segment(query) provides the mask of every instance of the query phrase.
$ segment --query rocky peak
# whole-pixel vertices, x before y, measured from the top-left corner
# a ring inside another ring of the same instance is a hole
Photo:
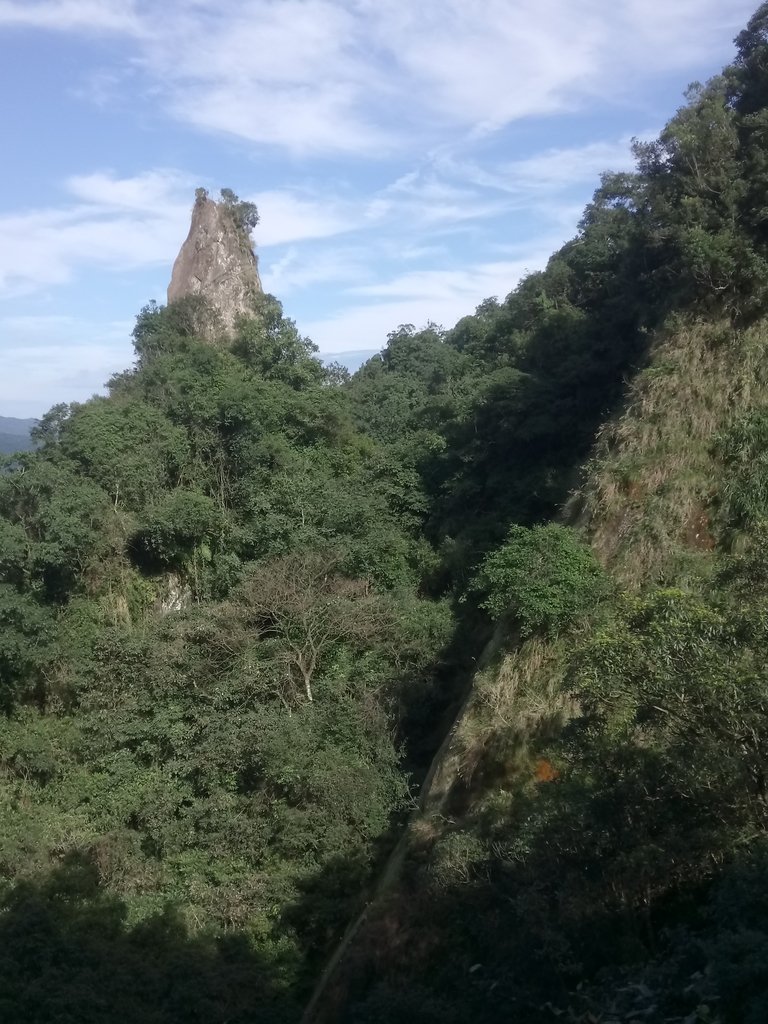
[[[220,202],[211,199],[206,190],[197,189],[189,233],[175,261],[167,294],[168,304],[190,296],[201,296],[219,314],[221,326],[230,333],[239,315],[253,313],[253,299],[263,291],[258,271],[258,262],[252,247],[250,232],[258,221],[256,206],[242,201],[230,190],[222,189]]]

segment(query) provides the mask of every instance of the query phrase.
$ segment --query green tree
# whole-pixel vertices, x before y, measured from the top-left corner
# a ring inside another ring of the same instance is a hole
[[[259,224],[259,213],[255,204],[241,200],[230,188],[224,188],[220,190],[221,201],[232,217],[237,226],[247,235]]]
[[[573,532],[563,527],[552,524],[529,529],[520,526],[511,528],[504,546],[486,556],[473,586],[485,595],[480,604],[496,619],[509,618],[516,623],[523,637],[536,632],[554,633],[570,625],[577,615],[590,612],[599,598],[607,593],[607,578],[590,549],[578,541]]]

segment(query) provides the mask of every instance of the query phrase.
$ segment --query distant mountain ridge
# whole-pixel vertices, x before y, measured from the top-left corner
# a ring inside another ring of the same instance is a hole
[[[0,416],[0,434],[5,434],[15,436],[27,436],[33,427],[37,424],[38,420],[34,418],[21,418]]]
[[[38,421],[33,418],[21,418],[0,416],[0,453],[10,453],[16,451],[29,449],[31,445],[30,432]]]

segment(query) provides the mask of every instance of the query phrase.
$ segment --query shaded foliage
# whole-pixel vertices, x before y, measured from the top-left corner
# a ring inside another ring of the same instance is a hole
[[[189,924],[170,906],[140,923],[130,922],[126,905],[100,888],[97,867],[87,859],[73,856],[49,873],[7,889],[0,905],[0,1017],[9,1024],[51,1024],[61,1022],[88,1024],[118,1019],[130,1024],[169,1024],[176,1021],[245,1023],[254,1019],[275,1024],[295,1020],[299,1009],[291,993],[295,964],[291,947],[276,945],[270,954],[255,952],[243,938],[190,933]]]

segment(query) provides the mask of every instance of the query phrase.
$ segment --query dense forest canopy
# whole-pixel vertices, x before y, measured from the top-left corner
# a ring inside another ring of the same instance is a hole
[[[489,299],[449,330],[401,326],[355,375],[322,364],[273,296],[259,296],[232,336],[210,340],[213,314],[202,297],[140,311],[134,332],[135,366],[109,381],[107,396],[51,409],[34,429],[35,449],[3,457],[0,492],[0,1019],[21,1022],[296,1022],[327,957],[349,922],[375,894],[375,879],[414,805],[416,792],[471,685],[476,697],[457,734],[465,748],[442,814],[422,830],[399,884],[364,935],[330,1021],[607,1020],[762,1022],[768,1012],[767,774],[768,770],[768,460],[768,203],[768,4],[737,38],[735,62],[706,84],[695,84],[656,141],[635,144],[636,171],[604,175],[574,237],[502,301]],[[258,223],[257,210],[224,189],[221,198],[244,231]]]

